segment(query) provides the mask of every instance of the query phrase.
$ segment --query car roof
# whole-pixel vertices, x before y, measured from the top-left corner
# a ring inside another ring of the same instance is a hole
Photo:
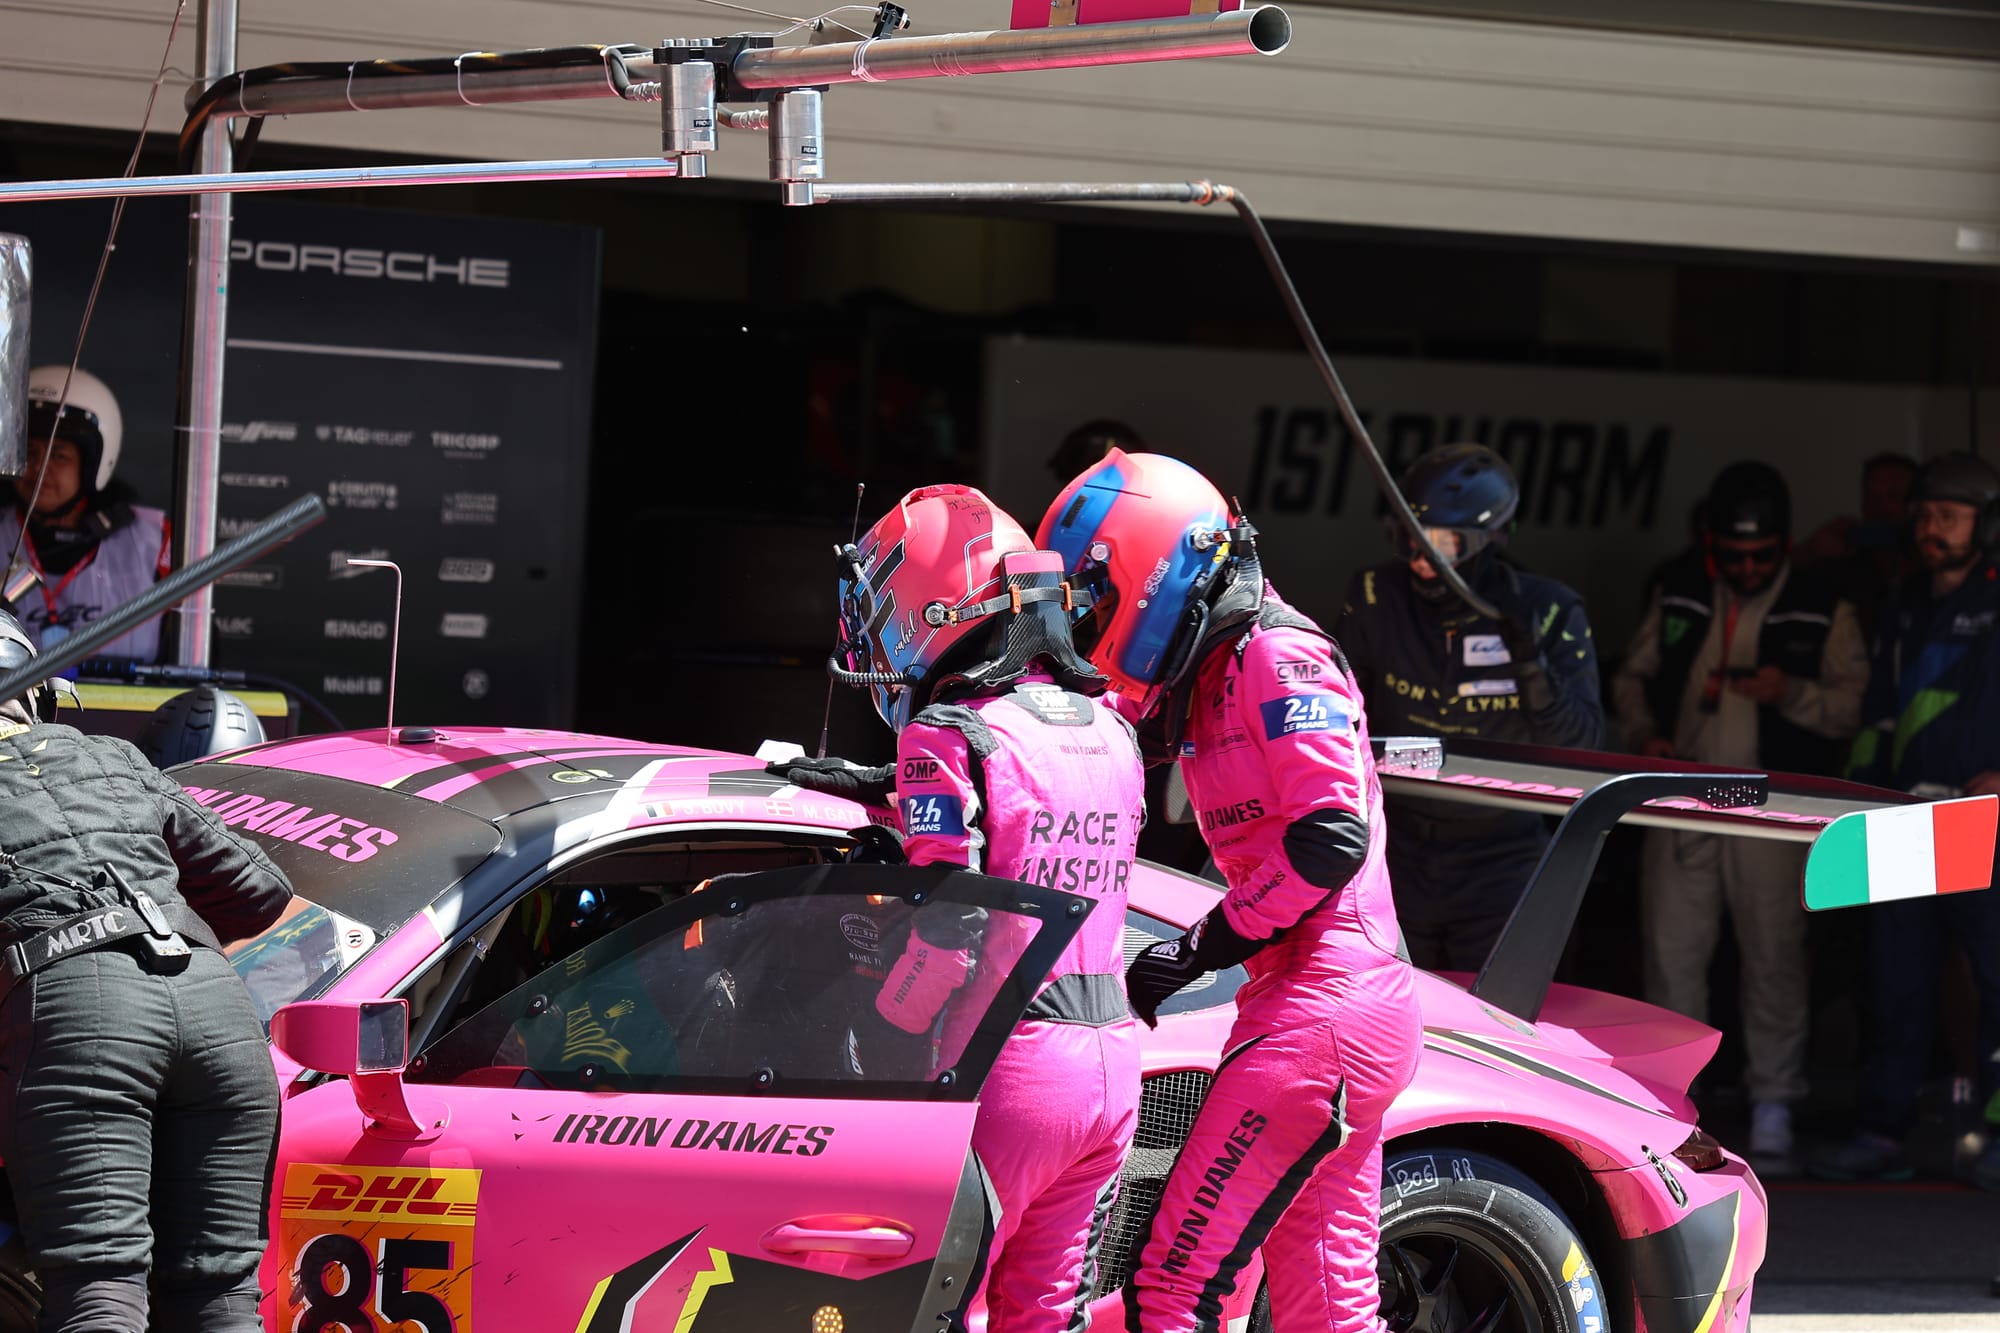
[[[211,764],[317,774],[447,805],[484,819],[503,824],[558,803],[566,803],[565,820],[593,809],[630,826],[721,819],[825,829],[849,829],[868,822],[867,812],[856,803],[791,787],[765,771],[763,762],[742,754],[556,730],[494,727],[405,728],[331,734],[278,741],[221,756]]]

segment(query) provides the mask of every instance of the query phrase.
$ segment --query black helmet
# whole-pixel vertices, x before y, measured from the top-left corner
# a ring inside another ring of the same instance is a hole
[[[1480,444],[1463,443],[1444,446],[1419,456],[1406,471],[1401,486],[1418,521],[1423,526],[1499,535],[1512,523],[1518,507],[1519,487],[1511,468],[1496,452]]]
[[[260,722],[244,700],[211,684],[203,684],[171,698],[152,713],[136,745],[157,768],[163,768],[263,742],[266,737]]]
[[[1953,501],[1973,505],[1978,511],[1974,542],[1990,554],[2000,547],[2000,470],[1976,455],[1959,451],[1932,459],[1920,468],[1911,486],[1909,501],[1912,506],[1925,501]]]
[[[1791,506],[1788,486],[1776,469],[1760,461],[1747,461],[1730,464],[1714,478],[1703,506],[1707,535],[1717,539],[1789,538],[1791,530]]]
[[[1982,458],[1969,453],[1960,452],[1939,456],[1922,465],[1913,482],[1909,495],[1911,504],[1927,501],[1953,501],[1983,507],[2000,497],[2000,472]]]

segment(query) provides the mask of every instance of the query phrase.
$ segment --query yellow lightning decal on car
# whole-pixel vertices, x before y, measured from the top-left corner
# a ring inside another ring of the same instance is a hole
[[[1731,1196],[1732,1214],[1732,1229],[1730,1250],[1717,1280],[1717,1288],[1693,1333],[1711,1333],[1721,1307],[1728,1290],[1728,1280],[1733,1269],[1741,1238],[1741,1207],[1742,1197],[1740,1191]]]
[[[711,1268],[694,1276],[688,1296],[675,1326],[675,1333],[690,1333],[707,1294],[712,1287],[728,1284],[734,1281],[725,1250],[710,1247]]]

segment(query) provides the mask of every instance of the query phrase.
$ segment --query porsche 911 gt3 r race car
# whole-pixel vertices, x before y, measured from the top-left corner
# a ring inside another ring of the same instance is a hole
[[[229,951],[271,1030],[286,1098],[263,1282],[268,1328],[448,1330],[931,1330],[960,1300],[991,1230],[991,1201],[968,1145],[980,1082],[1043,974],[1092,904],[1060,888],[870,863],[862,807],[782,785],[746,756],[547,731],[407,728],[277,742],[174,770],[183,786],[284,864],[300,894],[282,921]],[[1384,1184],[1383,1304],[1401,1328],[1691,1332],[1744,1330],[1765,1234],[1765,1195],[1747,1166],[1699,1130],[1684,1090],[1718,1044],[1714,1030],[1626,998],[1549,984],[1604,828],[1643,798],[1642,821],[1811,839],[1836,816],[1894,802],[1887,794],[1821,784],[1754,810],[1707,778],[1618,778],[1612,756],[1462,755],[1384,778],[1485,803],[1573,811],[1534,890],[1479,979],[1420,976],[1427,1040],[1416,1081],[1392,1112]],[[1102,1253],[1097,1316],[1118,1325],[1117,1293],[1223,1046],[1242,972],[1236,968],[1178,994],[1145,1040],[1143,1119]],[[1017,945],[916,1039],[873,1018],[884,957],[926,912],[1008,926]],[[1131,880],[1127,952],[1178,933],[1214,906],[1216,885],[1147,864]],[[1232,1332],[1265,1323],[1254,1261],[1224,1310]]]

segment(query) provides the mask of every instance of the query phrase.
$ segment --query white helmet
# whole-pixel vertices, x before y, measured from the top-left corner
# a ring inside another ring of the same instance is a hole
[[[76,443],[83,455],[82,477],[86,493],[95,494],[107,486],[116,468],[122,441],[122,414],[114,393],[99,377],[79,367],[71,378],[68,365],[46,365],[30,370],[27,393],[30,410],[30,440],[45,440],[54,435]],[[55,415],[67,379],[70,387],[59,430]]]

